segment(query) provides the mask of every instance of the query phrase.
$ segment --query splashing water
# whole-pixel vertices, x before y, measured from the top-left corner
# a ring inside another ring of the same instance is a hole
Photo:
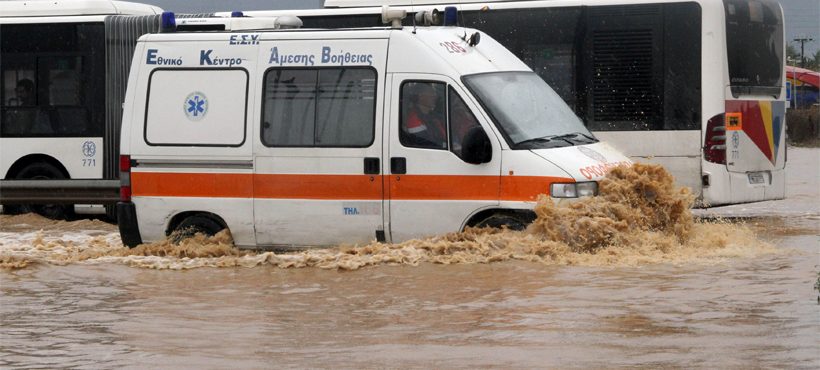
[[[363,246],[345,246],[288,253],[246,251],[235,248],[227,229],[210,238],[200,234],[176,244],[167,240],[130,249],[123,246],[113,226],[96,221],[60,222],[44,221],[33,216],[3,216],[0,231],[0,267],[20,268],[41,263],[57,264],[78,263],[120,263],[136,267],[163,269],[186,269],[200,267],[224,267],[272,265],[281,268],[313,267],[352,270],[375,265],[397,265],[483,263],[517,260],[560,265],[625,266],[655,263],[713,263],[734,257],[750,257],[777,251],[773,246],[759,240],[749,226],[721,221],[695,221],[690,211],[694,198],[689,189],[675,187],[673,178],[661,166],[637,164],[613,169],[600,184],[600,195],[571,202],[556,202],[542,195],[535,209],[537,219],[524,231],[468,228],[464,231],[394,244],[374,243]],[[33,227],[43,229],[36,232],[19,232]]]

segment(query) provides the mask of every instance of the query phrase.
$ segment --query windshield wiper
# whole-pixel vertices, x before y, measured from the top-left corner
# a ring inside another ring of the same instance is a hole
[[[579,142],[581,140],[576,139],[579,135],[594,143],[599,141],[593,137],[583,133],[579,132],[574,132],[562,135],[558,135],[548,136],[547,138],[554,140],[563,140],[569,143],[574,145],[575,144],[569,140],[574,139]]]
[[[537,146],[537,144],[549,144],[548,147],[562,146],[562,144],[557,142],[553,142],[553,137],[547,136],[545,137],[541,137],[524,140],[515,144],[516,147],[527,146]]]

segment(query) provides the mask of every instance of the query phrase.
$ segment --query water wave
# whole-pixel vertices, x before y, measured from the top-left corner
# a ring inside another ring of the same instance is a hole
[[[554,265],[627,266],[658,263],[711,263],[737,257],[749,257],[776,252],[775,247],[758,239],[750,226],[720,220],[696,221],[690,211],[694,198],[688,188],[675,187],[673,177],[661,166],[636,164],[612,170],[600,184],[600,195],[571,202],[556,202],[542,195],[535,209],[537,219],[524,231],[470,228],[464,231],[392,244],[374,242],[363,246],[344,246],[285,253],[248,251],[235,248],[228,230],[211,237],[199,235],[176,244],[168,240],[139,246],[133,249],[124,248],[114,226],[97,221],[52,221],[36,216],[2,216],[0,230],[0,267],[15,269],[39,264],[98,263],[119,263],[135,267],[161,269],[187,269],[201,267],[238,267],[275,266],[281,268],[318,268],[353,270],[368,266],[384,265],[453,264],[487,263],[518,260]]]

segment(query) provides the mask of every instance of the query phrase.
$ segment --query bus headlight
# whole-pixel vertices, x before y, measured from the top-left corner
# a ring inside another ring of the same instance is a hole
[[[594,181],[590,182],[566,183],[553,183],[550,187],[550,196],[554,198],[573,198],[593,196],[598,195],[598,183]]]

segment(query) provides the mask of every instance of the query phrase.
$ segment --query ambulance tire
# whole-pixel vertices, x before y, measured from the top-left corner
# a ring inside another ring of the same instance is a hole
[[[35,213],[51,219],[59,220],[63,220],[70,216],[73,212],[73,205],[57,204],[23,204],[10,207],[13,213]],[[53,180],[65,179],[66,177],[59,169],[50,163],[42,162],[36,162],[28,165],[21,170],[15,175],[15,179],[46,180],[50,179]]]
[[[198,233],[201,233],[207,236],[212,236],[219,232],[225,228],[220,223],[209,217],[201,215],[193,215],[186,218],[176,227],[174,232],[172,235],[172,242],[177,243],[194,236]]]
[[[528,222],[514,216],[506,214],[498,213],[488,217],[476,224],[476,227],[481,228],[487,227],[496,228],[500,228],[505,227],[510,230],[519,231],[526,229]]]

